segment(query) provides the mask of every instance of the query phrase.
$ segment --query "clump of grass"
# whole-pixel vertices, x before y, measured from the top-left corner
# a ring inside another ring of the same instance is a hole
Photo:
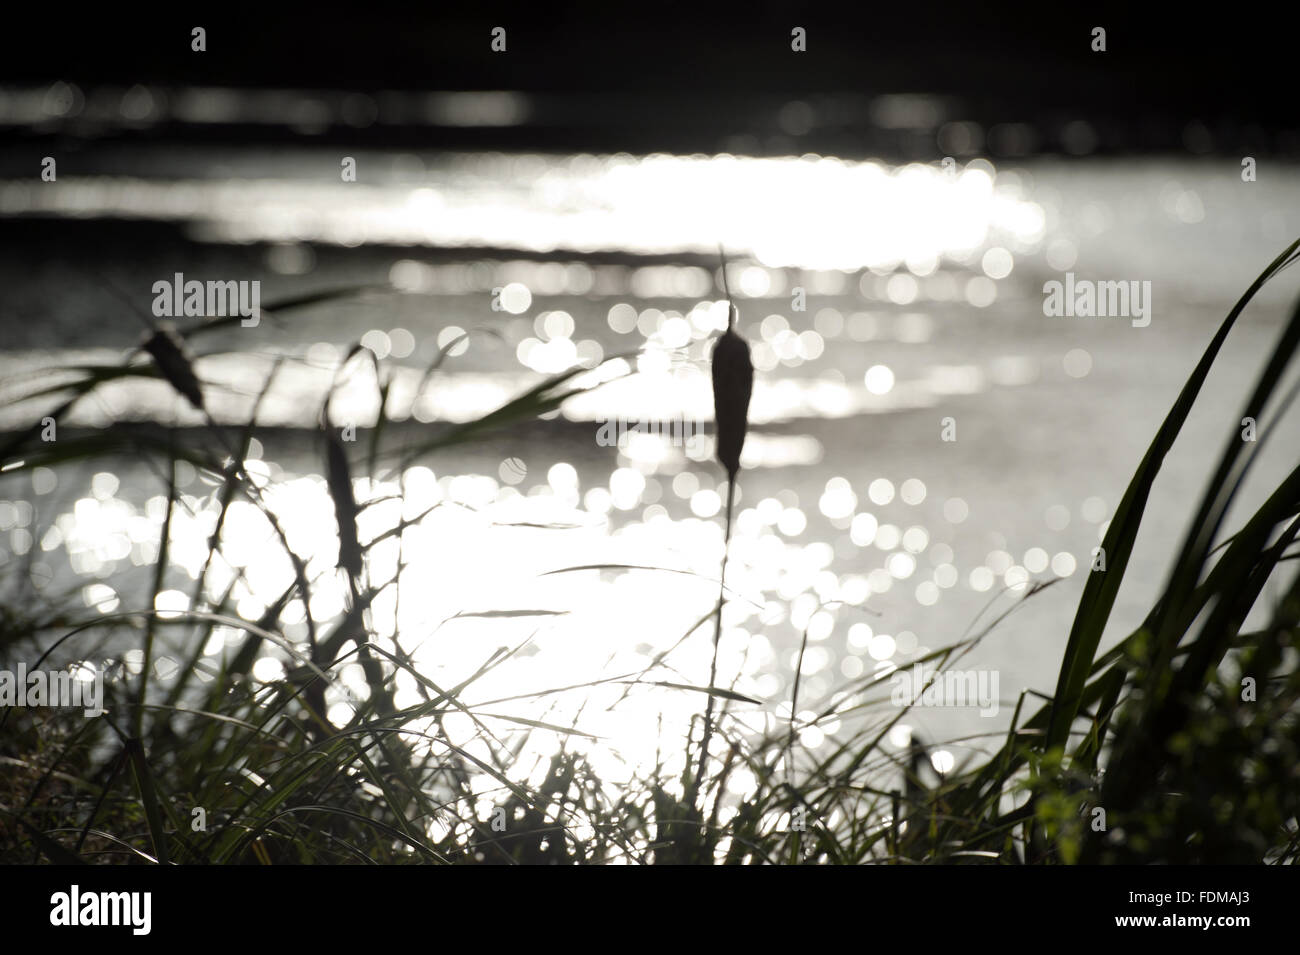
[[[1007,731],[985,755],[940,777],[927,770],[925,741],[896,752],[884,741],[909,710],[891,705],[879,673],[848,682],[810,721],[792,715],[788,729],[756,735],[713,715],[715,699],[743,699],[711,680],[703,688],[623,673],[596,682],[705,693],[706,730],[698,756],[662,764],[629,781],[611,785],[573,743],[602,745],[574,727],[547,722],[547,700],[569,688],[539,691],[527,715],[499,713],[500,703],[474,703],[474,686],[514,653],[499,650],[456,686],[438,686],[375,629],[369,611],[378,596],[401,581],[370,581],[365,554],[379,540],[404,533],[410,518],[369,541],[340,541],[353,599],[337,620],[312,620],[311,581],[243,464],[258,412],[234,438],[211,423],[193,430],[118,425],[41,444],[31,428],[4,441],[3,468],[68,467],[126,452],[158,463],[171,514],[186,505],[172,478],[181,460],[217,475],[220,509],[188,611],[163,615],[152,609],[171,569],[165,531],[151,584],[136,608],[85,616],[68,604],[49,613],[12,601],[3,607],[1,647],[37,667],[49,660],[90,658],[109,638],[129,638],[149,653],[155,636],[180,634],[193,650],[167,681],[146,665],[136,680],[109,679],[102,719],[8,708],[0,719],[0,859],[6,861],[185,863],[349,862],[503,864],[696,863],[751,864],[845,863],[1293,862],[1300,858],[1300,676],[1297,671],[1300,583],[1293,570],[1300,524],[1300,466],[1228,537],[1221,527],[1258,447],[1228,438],[1160,596],[1141,625],[1106,653],[1098,651],[1155,479],[1231,327],[1261,286],[1297,259],[1298,241],[1269,266],[1226,318],[1137,468],[1104,540],[1109,569],[1090,576],[1076,611],[1054,694],[1035,710],[1022,693]],[[404,465],[548,412],[585,387],[574,370],[548,379],[482,418],[395,447],[384,443],[386,386],[377,375],[381,411],[365,455],[350,457],[325,414],[327,477],[343,538],[369,504],[348,497],[358,470]],[[217,591],[209,572],[221,556],[225,514],[240,497],[263,509],[295,565],[294,580],[253,620],[240,615],[233,582]],[[745,342],[729,327],[713,352],[719,461],[736,483],[752,378]],[[83,367],[69,384],[39,386],[28,397],[60,400],[56,415],[123,374],[164,378],[182,395],[203,385],[177,372],[175,341],[152,350],[155,366]],[[1300,340],[1300,307],[1291,316],[1242,413],[1279,420],[1297,393],[1277,394]],[[352,661],[363,662],[371,691],[342,726],[327,719],[325,697]],[[560,743],[532,784],[521,783],[513,761],[536,732],[557,734]],[[798,729],[831,721],[858,726],[813,752],[801,749]],[[214,664],[200,653],[220,625],[244,636]],[[307,648],[288,637],[284,612],[295,601],[307,609]],[[253,665],[270,650],[291,663],[282,679],[254,680]],[[936,671],[970,650],[985,631],[926,655]],[[444,726],[453,715],[478,727],[473,747],[455,742]],[[420,701],[399,708],[392,703],[399,675],[418,686]],[[1244,628],[1268,587],[1277,593],[1262,628]],[[739,796],[728,783],[742,771],[754,782]],[[490,732],[487,719],[508,720],[512,734]],[[722,597],[690,632],[718,619]],[[215,430],[226,458],[211,452]]]

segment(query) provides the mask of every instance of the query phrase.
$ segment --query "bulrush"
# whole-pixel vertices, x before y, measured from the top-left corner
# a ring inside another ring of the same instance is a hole
[[[748,344],[734,329],[737,313],[726,284],[726,258],[722,253],[722,273],[729,309],[727,330],[716,340],[711,357],[716,429],[716,453],[728,476],[723,550],[720,573],[718,602],[716,606],[713,649],[698,769],[686,794],[686,804],[693,808],[706,771],[713,728],[714,691],[717,678],[718,651],[722,624],[722,612],[725,601],[725,578],[731,533],[736,481],[747,430],[748,409],[752,393],[753,367]]]
[[[740,468],[740,458],[747,432],[747,418],[753,383],[753,367],[748,343],[734,330],[736,308],[728,301],[729,319],[728,328],[716,341],[711,357],[716,427],[716,450],[718,459],[727,471],[729,481],[733,483]]]
[[[204,410],[203,396],[191,363],[185,353],[183,341],[171,327],[161,323],[142,346],[153,358],[164,378],[199,411]]]
[[[354,587],[362,571],[362,550],[359,544],[356,523],[358,510],[353,491],[349,466],[339,431],[331,426],[327,418],[325,422],[327,447],[327,484],[334,505],[340,540],[338,566],[346,570]]]

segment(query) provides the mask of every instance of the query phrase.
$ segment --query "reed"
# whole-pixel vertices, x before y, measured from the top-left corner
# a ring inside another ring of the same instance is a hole
[[[726,471],[727,481],[723,551],[719,579],[719,594],[716,610],[712,654],[708,687],[716,687],[718,651],[721,636],[727,562],[731,538],[736,483],[740,468],[740,459],[748,429],[748,412],[753,386],[753,367],[748,344],[734,329],[738,312],[730,294],[725,253],[720,247],[721,272],[728,309],[728,326],[715,342],[711,356],[711,375],[714,399],[716,456]],[[707,695],[697,774],[686,801],[693,806],[700,783],[705,776],[713,730],[714,694]]]

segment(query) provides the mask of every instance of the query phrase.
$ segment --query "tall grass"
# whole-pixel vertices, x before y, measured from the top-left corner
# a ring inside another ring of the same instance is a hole
[[[1140,462],[1105,536],[1106,571],[1090,573],[1070,630],[1055,691],[1036,705],[1021,693],[1009,729],[980,760],[938,777],[927,770],[925,740],[898,751],[886,739],[909,710],[891,705],[882,674],[847,682],[813,720],[864,726],[805,752],[796,716],[781,730],[759,735],[713,715],[714,702],[747,701],[728,687],[666,682],[650,674],[614,674],[599,683],[641,683],[656,692],[701,694],[707,730],[661,744],[684,752],[631,781],[601,780],[583,748],[602,744],[575,727],[548,722],[548,699],[573,688],[557,687],[529,696],[534,713],[503,714],[504,700],[475,703],[475,687],[515,652],[497,651],[457,685],[439,686],[374,629],[369,608],[398,579],[371,580],[370,549],[415,524],[408,517],[368,542],[357,534],[357,516],[371,504],[352,495],[357,473],[399,475],[410,463],[548,413],[591,386],[577,369],[552,377],[477,420],[411,439],[390,434],[383,364],[360,348],[348,358],[374,362],[380,413],[360,456],[346,452],[327,403],[320,414],[321,463],[333,500],[350,603],[335,621],[306,620],[306,643],[288,637],[282,615],[294,600],[310,609],[313,582],[266,501],[265,485],[244,467],[266,386],[244,428],[115,425],[40,442],[40,424],[0,440],[0,464],[7,472],[72,467],[126,453],[155,462],[168,501],[151,589],[138,606],[110,614],[77,611],[71,593],[51,607],[12,600],[0,610],[0,649],[33,667],[86,657],[110,635],[129,634],[143,652],[143,669],[106,682],[106,715],[92,720],[54,710],[0,711],[0,857],[7,861],[181,863],[853,863],[1294,862],[1300,845],[1300,678],[1296,667],[1300,584],[1293,564],[1300,525],[1300,465],[1229,535],[1223,524],[1250,465],[1296,395],[1277,393],[1300,339],[1300,306],[1292,313],[1240,416],[1275,422],[1260,443],[1245,443],[1231,426],[1161,592],[1141,626],[1103,653],[1099,650],[1157,476],[1228,334],[1260,287],[1300,257],[1297,241],[1269,265],[1225,318]],[[221,553],[227,509],[238,499],[262,509],[294,565],[294,580],[255,620],[241,617],[230,586],[214,597],[209,573]],[[219,512],[188,611],[163,615],[153,609],[169,573],[169,522],[184,502],[174,478],[181,461],[217,475]],[[68,383],[34,386],[24,397],[53,401],[56,420],[111,381],[129,376],[159,378],[201,409],[203,386],[186,351],[207,329],[199,324],[120,366],[81,366]],[[327,717],[326,695],[353,661],[361,664],[369,690],[342,726]],[[532,733],[559,737],[546,772],[521,782],[512,762]],[[162,681],[149,664],[157,636],[165,630],[190,648],[175,674]],[[937,669],[957,661],[997,623],[925,657]],[[244,635],[213,667],[201,652],[218,626]],[[280,680],[253,680],[254,663],[270,650],[292,662]],[[443,724],[452,714],[478,727],[474,746],[455,743]],[[1244,629],[1269,585],[1274,593],[1265,627]],[[416,683],[420,702],[398,706],[398,674]],[[738,796],[728,784],[742,770],[755,781]],[[707,627],[717,608],[709,606],[691,632]]]

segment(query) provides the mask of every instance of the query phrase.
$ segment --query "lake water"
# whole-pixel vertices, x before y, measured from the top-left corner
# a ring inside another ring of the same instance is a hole
[[[32,371],[74,361],[117,361],[139,341],[155,281],[185,278],[261,281],[262,304],[313,290],[358,285],[387,287],[211,333],[194,341],[211,409],[218,421],[243,421],[277,360],[250,469],[267,477],[266,500],[318,580],[310,611],[321,622],[343,610],[332,510],[310,430],[333,381],[335,421],[369,428],[377,415],[373,375],[360,361],[338,368],[353,342],[367,344],[393,376],[394,439],[416,441],[440,424],[475,417],[577,361],[612,379],[554,416],[431,456],[406,470],[357,478],[364,540],[438,505],[403,538],[375,547],[367,570],[375,582],[402,576],[374,605],[375,631],[400,642],[440,685],[465,679],[500,646],[524,648],[476,685],[476,703],[641,672],[671,648],[648,679],[707,684],[713,627],[693,629],[716,600],[725,482],[710,445],[709,339],[725,320],[716,247],[727,248],[730,283],[757,370],[732,549],[718,680],[763,703],[731,707],[741,725],[774,730],[787,718],[801,639],[807,633],[797,709],[805,720],[840,693],[882,704],[803,728],[806,745],[893,715],[887,682],[863,694],[865,681],[1012,612],[959,666],[996,672],[1001,708],[983,719],[976,709],[914,708],[907,722],[960,760],[988,734],[1000,735],[1022,690],[1051,693],[1073,610],[1109,517],[1170,404],[1231,303],[1300,229],[1300,169],[1265,169],[1249,184],[1229,162],[1039,160],[1001,169],[983,161],[955,167],[699,156],[357,155],[358,182],[341,182],[335,153],[210,151],[96,153],[89,172],[55,182],[0,182],[2,428],[31,423],[45,405],[7,401],[49,377]],[[0,474],[0,549],[11,590],[30,557],[48,592],[75,585],[84,604],[117,611],[136,608],[156,555],[166,491],[156,467],[134,456],[85,468]],[[1233,333],[1159,481],[1108,633],[1107,646],[1144,617],[1221,447],[1241,431],[1239,410],[1300,288],[1290,271],[1263,292]],[[616,684],[498,704],[520,715],[579,726],[613,741],[592,751],[611,779],[652,762],[663,738],[701,709],[697,693]],[[289,583],[292,571],[255,506],[233,508],[213,592],[238,576],[239,612],[252,618]],[[1043,287],[1068,273],[1081,280],[1150,282],[1150,320],[1045,316]],[[173,522],[175,573],[158,609],[185,610],[216,508],[210,476],[183,472],[187,512]],[[64,428],[134,417],[196,425],[195,414],[164,388],[133,383],[83,403]],[[1295,461],[1300,428],[1264,419],[1268,440],[1241,497],[1257,503]],[[620,450],[597,439],[603,423],[618,420],[699,422],[705,437],[689,443],[636,435]],[[423,371],[443,347],[455,347],[422,392]],[[304,607],[285,614],[291,638],[305,638]],[[1030,581],[1057,582],[1020,604]],[[564,571],[599,564],[656,569]],[[556,741],[541,732],[532,743],[539,755]],[[343,674],[362,692],[358,667]]]

